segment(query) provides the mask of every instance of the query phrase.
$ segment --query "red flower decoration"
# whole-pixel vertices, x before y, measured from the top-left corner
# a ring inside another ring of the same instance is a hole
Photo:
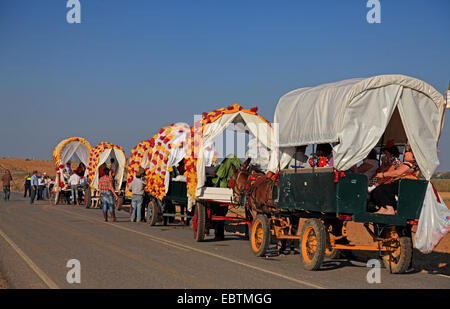
[[[327,158],[323,157],[320,157],[319,161],[318,163],[319,167],[324,167],[326,166],[328,162]]]

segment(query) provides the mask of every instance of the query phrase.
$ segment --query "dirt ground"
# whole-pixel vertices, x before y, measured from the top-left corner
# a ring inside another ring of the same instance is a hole
[[[9,286],[6,280],[2,278],[2,274],[0,272],[0,289],[8,289],[9,287]]]
[[[2,158],[0,161],[0,177],[3,176],[5,169],[9,169],[11,172],[13,180],[11,187],[11,191],[18,192],[24,192],[24,188],[25,178],[35,170],[41,174],[45,172],[51,177],[55,177],[56,173],[54,163],[53,161],[35,160],[24,159],[14,158]]]

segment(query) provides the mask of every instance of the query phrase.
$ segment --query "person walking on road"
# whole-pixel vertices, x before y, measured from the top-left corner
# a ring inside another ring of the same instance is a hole
[[[25,179],[24,188],[24,197],[27,197],[27,193],[29,197],[31,194],[31,174],[29,173]]]
[[[49,197],[48,189],[49,177],[48,177],[46,172],[44,172],[42,177],[41,178],[42,180],[40,184],[42,185],[42,191],[41,195],[43,200],[47,200]]]
[[[34,171],[32,176],[30,180],[31,189],[30,200],[30,204],[33,204],[34,202],[34,200],[37,194],[38,184],[38,172],[36,171]]]
[[[74,207],[77,203],[78,197],[78,187],[80,184],[80,177],[77,173],[73,173],[70,177],[68,182],[71,189],[72,206],[73,205]]]
[[[140,222],[141,220],[141,212],[143,200],[144,193],[145,183],[141,178],[142,178],[142,173],[138,173],[131,183],[130,182],[129,191],[132,192],[132,212],[131,221],[134,222]]]
[[[44,176],[42,175],[38,177],[38,190],[37,199],[40,200],[44,200],[43,196],[43,192],[45,185],[45,183]]]
[[[110,212],[113,223],[116,221],[114,209],[115,202],[114,198],[118,200],[118,197],[114,190],[111,177],[109,175],[109,169],[105,167],[104,171],[104,175],[99,179],[99,189],[102,206],[103,214],[105,222],[109,221],[108,220],[108,208]]]
[[[13,180],[11,174],[9,170],[6,170],[5,173],[2,178],[3,185],[4,199],[6,201],[10,199],[10,189],[11,181]]]

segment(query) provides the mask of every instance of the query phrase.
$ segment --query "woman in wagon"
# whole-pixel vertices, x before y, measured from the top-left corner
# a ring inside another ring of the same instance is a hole
[[[384,180],[385,184],[381,184],[376,188],[375,188],[371,194],[369,203],[376,205],[380,209],[374,213],[381,214],[387,214],[392,215],[396,213],[397,203],[396,197],[398,194],[400,179],[408,178],[409,179],[419,179],[420,171],[411,148],[408,145],[405,150],[404,161],[397,169],[391,170],[385,172],[377,173],[376,176],[379,179]]]
[[[66,164],[65,168],[64,169],[64,173],[70,175],[68,176],[72,175],[73,172],[71,168],[71,163],[69,160]]]
[[[377,170],[379,166],[377,158],[377,152],[375,148],[369,152],[368,156],[364,159],[362,164],[358,166],[355,165],[353,168],[353,172],[355,173],[359,173],[364,174],[368,177],[369,181],[377,172]]]
[[[383,180],[377,177],[377,174],[398,169],[402,164],[399,158],[400,154],[397,145],[396,147],[391,139],[386,144],[385,148],[383,151],[382,164],[378,169],[376,174],[369,180],[369,184],[368,193],[372,192],[376,187],[386,181],[386,179]]]

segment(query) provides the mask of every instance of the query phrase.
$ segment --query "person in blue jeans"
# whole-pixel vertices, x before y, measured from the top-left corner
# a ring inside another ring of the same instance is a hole
[[[133,193],[132,194],[132,212],[131,221],[134,222],[139,222],[142,220],[141,215],[142,206],[144,194],[145,183],[142,179],[143,174],[140,170],[140,172],[138,172],[136,176],[130,184],[128,190]]]
[[[38,172],[36,171],[34,171],[30,181],[31,188],[30,195],[30,204],[33,204],[34,202],[34,200],[37,194],[38,184]]]
[[[112,221],[114,222],[116,221],[114,209],[115,202],[114,198],[118,200],[118,197],[114,190],[111,177],[109,175],[109,169],[104,167],[104,172],[103,176],[99,179],[99,186],[100,198],[102,203],[102,207],[104,218],[105,223],[108,221],[107,215],[108,209],[110,212]]]

